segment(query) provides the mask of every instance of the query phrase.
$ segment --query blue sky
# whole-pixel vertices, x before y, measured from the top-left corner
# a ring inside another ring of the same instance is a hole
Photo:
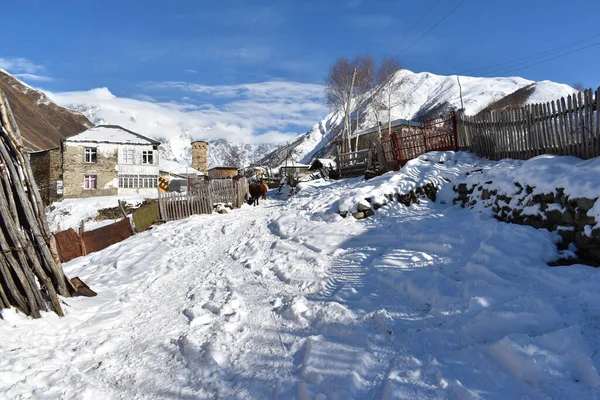
[[[196,0],[114,0],[90,1],[5,0],[2,7],[3,25],[0,67],[17,74],[32,85],[54,92],[83,91],[106,86],[116,96],[164,102],[185,102],[221,105],[232,100],[231,89],[238,92],[244,85],[269,81],[295,82],[301,84],[320,84],[328,67],[338,57],[369,53],[378,58],[396,55],[405,67],[417,72],[424,71],[447,75],[465,73],[473,69],[533,55],[600,33],[600,0],[507,0],[501,1],[467,0],[430,33],[426,32],[463,0],[428,0],[410,1],[388,0]],[[534,80],[550,80],[570,84],[581,81],[587,88],[600,86],[600,45],[515,72],[512,63],[493,69],[473,71],[476,76],[520,76]],[[434,3],[434,8],[418,26],[406,32]],[[600,35],[580,43],[580,47],[600,43]],[[315,86],[309,86],[310,101],[318,102]]]

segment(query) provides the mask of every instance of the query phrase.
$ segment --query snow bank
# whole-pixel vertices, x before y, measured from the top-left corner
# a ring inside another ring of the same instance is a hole
[[[388,203],[386,196],[395,194],[404,195],[418,188],[430,183],[440,188],[446,183],[455,179],[483,161],[469,153],[459,152],[430,152],[410,161],[398,172],[389,172],[381,176],[360,183],[346,193],[340,201],[339,211],[355,213],[360,202],[370,198],[370,203],[384,205]]]
[[[137,206],[144,202],[146,198],[156,198],[157,195],[151,196],[145,194],[143,195],[115,196],[103,196],[84,198],[70,198],[55,202],[49,207],[46,216],[51,231],[56,232],[72,228],[76,231],[81,221],[86,221],[86,230],[94,229],[106,224],[114,222],[113,220],[100,221],[93,221],[94,218],[98,216],[98,211],[105,208],[112,208],[118,206],[118,201],[121,200],[133,206]]]

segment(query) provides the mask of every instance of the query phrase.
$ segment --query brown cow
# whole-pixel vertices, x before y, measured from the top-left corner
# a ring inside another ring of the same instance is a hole
[[[265,183],[262,183],[258,184],[249,184],[250,199],[248,200],[248,204],[256,206],[259,205],[259,198],[267,199],[266,198],[266,194],[268,191],[268,187]]]

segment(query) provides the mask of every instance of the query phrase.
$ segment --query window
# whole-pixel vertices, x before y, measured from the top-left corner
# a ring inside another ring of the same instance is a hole
[[[97,176],[95,175],[85,175],[84,178],[84,189],[87,190],[96,190],[97,186]]]
[[[153,153],[153,151],[149,150],[151,151],[142,151],[142,164],[154,164]]]
[[[158,177],[151,175],[142,175],[124,174],[119,176],[119,188],[158,188]]]
[[[127,149],[123,149],[123,163],[126,164],[134,164],[134,149],[129,149],[125,148]]]
[[[97,149],[95,148],[85,148],[84,155],[84,162],[87,163],[96,163],[97,161]]]

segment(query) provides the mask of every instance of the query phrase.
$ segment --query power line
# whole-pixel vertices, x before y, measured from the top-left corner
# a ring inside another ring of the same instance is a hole
[[[400,38],[393,43],[386,53],[386,57],[391,54],[407,35],[410,32],[424,20],[435,7],[439,4],[441,0],[436,0],[418,20],[406,31],[404,33]]]
[[[541,64],[552,60],[563,57],[570,54],[574,53],[593,47],[600,45],[600,42],[598,42],[593,44],[570,51],[566,53],[560,54],[550,58],[521,67],[512,69],[502,72],[502,74],[507,74],[516,71],[532,67],[533,66]]]
[[[400,56],[410,49],[412,47],[418,43],[421,39],[438,26],[457,10],[460,6],[466,2],[468,0],[462,0],[460,3],[451,10],[441,19],[428,30],[424,33],[416,40],[407,47],[401,52],[397,55]]]
[[[504,68],[496,68],[498,67],[514,63],[518,63],[513,66],[513,67],[530,62],[548,55],[562,51],[576,46],[586,41],[594,38],[600,36],[600,33],[595,34],[558,47],[547,50],[527,56],[500,63],[488,65],[488,66],[465,70],[458,73],[463,74],[478,71],[490,69],[493,71],[497,70],[501,70]]]

